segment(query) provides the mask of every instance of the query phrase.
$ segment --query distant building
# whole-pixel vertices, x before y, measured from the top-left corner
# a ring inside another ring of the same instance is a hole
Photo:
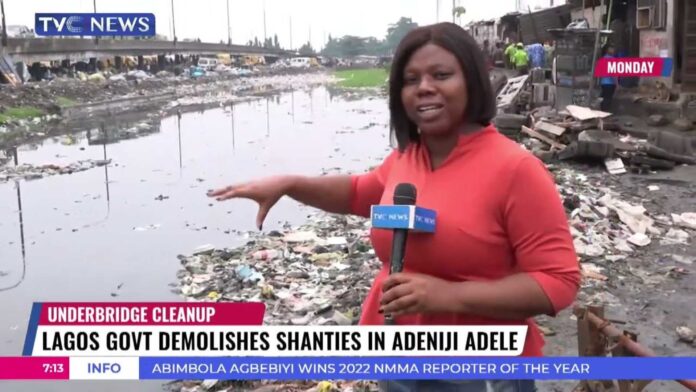
[[[499,24],[498,20],[492,19],[488,20],[472,22],[467,26],[467,30],[480,46],[483,46],[485,41],[488,41],[489,45],[493,46],[500,39],[499,30]]]

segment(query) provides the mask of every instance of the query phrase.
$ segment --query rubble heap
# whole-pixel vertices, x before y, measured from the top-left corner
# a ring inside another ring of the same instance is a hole
[[[550,103],[539,99],[532,102],[525,98],[530,89],[529,76],[525,75],[510,79],[497,96],[497,107],[499,112],[494,121],[498,129],[507,136],[522,142],[530,148],[535,155],[547,163],[567,160],[603,162],[607,170],[613,174],[622,174],[628,171],[643,173],[655,170],[669,170],[680,164],[696,164],[696,137],[683,133],[693,128],[694,124],[686,118],[680,118],[673,122],[673,129],[654,129],[668,124],[667,119],[661,115],[653,115],[646,118],[647,130],[635,130],[631,121],[621,123],[612,113],[595,110],[585,106],[569,105],[556,110],[550,106],[538,106]]]

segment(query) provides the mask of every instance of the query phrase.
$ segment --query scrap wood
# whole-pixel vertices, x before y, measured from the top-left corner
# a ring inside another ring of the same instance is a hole
[[[522,132],[530,136],[540,140],[546,143],[555,149],[561,150],[565,149],[566,145],[559,143],[544,135],[536,131],[525,126],[522,126]]]
[[[561,136],[566,130],[566,128],[552,123],[541,120],[541,121],[536,122],[534,128],[540,130],[550,133],[556,136]]]

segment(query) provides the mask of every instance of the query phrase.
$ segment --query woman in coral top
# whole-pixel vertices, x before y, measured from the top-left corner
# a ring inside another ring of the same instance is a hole
[[[449,22],[413,29],[400,43],[395,53],[389,81],[389,101],[392,129],[399,146],[376,169],[363,175],[310,177],[278,176],[226,187],[211,192],[210,196],[223,200],[240,197],[255,200],[260,206],[257,221],[259,229],[270,208],[284,195],[329,212],[368,216],[371,204],[391,204],[395,186],[403,182],[414,184],[417,190],[417,205],[437,211],[436,233],[409,235],[403,273],[389,275],[392,232],[373,228],[371,235],[372,244],[383,265],[364,304],[361,325],[384,324],[384,314],[392,314],[399,325],[529,325],[523,356],[542,356],[543,339],[531,318],[538,315],[554,315],[574,301],[580,278],[578,264],[562,203],[553,180],[542,163],[515,143],[497,132],[491,122],[496,112],[495,100],[483,55],[474,40],[459,26]],[[384,391],[486,391],[486,381],[396,381],[382,384]],[[494,391],[534,391],[533,381],[493,381]]]

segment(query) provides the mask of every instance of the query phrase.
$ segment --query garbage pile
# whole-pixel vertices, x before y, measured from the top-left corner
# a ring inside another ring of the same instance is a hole
[[[620,193],[608,187],[596,187],[587,175],[568,168],[552,168],[568,215],[571,232],[573,236],[575,249],[581,259],[588,260],[599,258],[610,261],[617,261],[625,258],[639,248],[647,246],[655,239],[660,239],[661,244],[687,244],[691,234],[686,230],[696,230],[696,212],[671,213],[670,215],[651,215],[639,200],[625,200]]]
[[[264,323],[270,325],[354,325],[359,321],[361,305],[381,264],[377,259],[369,242],[369,222],[359,217],[323,214],[310,218],[306,224],[295,229],[286,226],[283,231],[272,231],[266,235],[248,234],[248,241],[245,245],[231,249],[202,245],[189,256],[179,256],[183,268],[178,273],[180,294],[192,301],[260,301],[266,304]],[[250,391],[377,391],[376,384],[362,381],[330,382],[253,382],[209,380],[205,382],[186,381],[170,384],[170,390],[188,392],[245,390]]]
[[[623,314],[636,306],[639,297],[626,297],[627,293],[632,293],[652,287],[673,287],[674,282],[691,273],[695,262],[694,253],[690,250],[696,230],[696,212],[689,203],[677,205],[669,209],[660,203],[653,202],[670,190],[654,184],[633,183],[629,185],[618,176],[607,177],[601,170],[589,170],[582,172],[565,163],[548,166],[554,176],[563,201],[583,277],[582,286],[577,299],[578,303],[607,306]]]
[[[190,256],[179,256],[183,269],[178,273],[181,294],[193,300],[206,301],[263,301],[266,305],[265,323],[271,325],[353,325],[359,320],[361,304],[371,285],[374,276],[380,267],[369,242],[367,222],[358,217],[320,214],[310,219],[308,223],[296,230],[272,231],[267,236],[251,235],[246,245],[233,249],[217,249],[211,246],[202,246]]]
[[[0,167],[0,184],[12,180],[34,180],[55,175],[62,175],[75,173],[85,171],[97,167],[101,167],[110,164],[112,160],[97,160],[89,159],[87,160],[82,160],[66,165],[60,165],[52,164],[40,165],[24,164],[16,166],[8,166]]]
[[[665,130],[654,130],[638,134],[628,127],[612,118],[612,114],[574,105],[568,105],[565,110],[557,111],[549,107],[541,107],[533,110],[526,115],[506,113],[499,114],[494,121],[503,134],[516,138],[528,137],[521,142],[544,162],[569,161],[602,162],[610,174],[622,174],[627,172],[642,173],[658,170],[669,170],[680,164],[696,164],[696,138]]]

